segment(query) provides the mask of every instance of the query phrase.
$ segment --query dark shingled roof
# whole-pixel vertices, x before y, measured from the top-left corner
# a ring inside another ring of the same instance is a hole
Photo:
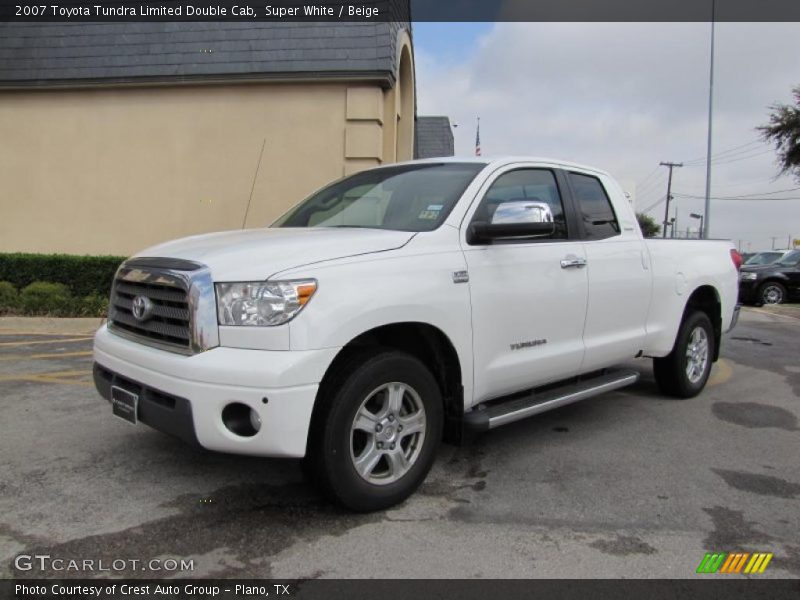
[[[421,116],[416,119],[414,158],[450,157],[454,155],[454,139],[449,119],[445,116]]]
[[[405,22],[340,22],[336,23],[298,22],[220,22],[43,23],[29,22],[0,23],[0,86],[37,86],[176,81],[247,79],[311,76],[315,78],[355,76],[386,80],[391,85],[396,79],[396,46],[399,29],[409,27]]]

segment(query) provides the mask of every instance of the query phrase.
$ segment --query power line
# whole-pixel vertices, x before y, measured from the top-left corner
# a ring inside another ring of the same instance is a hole
[[[641,186],[644,186],[645,182],[648,180],[659,171],[659,166],[656,166],[650,173],[641,180],[635,184],[637,188]]]
[[[800,190],[800,187],[786,189],[782,190],[755,193],[732,196],[723,196],[711,197],[714,199],[724,200],[747,199],[756,197],[772,195],[796,191]],[[675,195],[681,195],[686,196],[690,194],[675,192]]]
[[[646,190],[649,192],[656,188],[660,187],[664,183],[666,176],[665,172],[661,172],[659,176],[649,182],[645,184],[640,187],[637,186],[637,194],[642,193]]]
[[[712,159],[711,164],[714,165],[723,165],[741,161],[744,160],[748,160],[774,152],[771,148],[757,153],[742,155],[744,156],[727,157],[723,157],[719,159]],[[702,167],[706,166],[705,160],[701,163],[687,164],[688,167]]]
[[[746,147],[764,143],[762,140],[756,139],[745,144],[739,145],[717,153],[712,156],[712,160],[726,155],[732,153],[736,153],[736,151],[740,151]],[[684,161],[685,164],[700,162],[705,163],[707,159],[706,155],[701,157],[695,158]],[[749,150],[743,150],[748,152]]]
[[[650,206],[646,208],[639,212],[646,213],[653,209],[662,203],[666,198],[666,196],[662,196],[659,200]]]
[[[714,200],[729,201],[752,201],[757,202],[780,201],[795,201],[800,200],[800,197],[765,198],[754,198],[746,197],[748,198],[726,197],[710,197]],[[674,196],[687,199],[705,199],[705,196],[682,194],[676,192]]]

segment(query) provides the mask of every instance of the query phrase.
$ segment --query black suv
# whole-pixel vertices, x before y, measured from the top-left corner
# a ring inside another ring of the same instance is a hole
[[[790,252],[777,262],[768,265],[744,266],[740,269],[739,302],[758,304],[779,304],[794,299],[800,298],[800,250],[795,250]]]

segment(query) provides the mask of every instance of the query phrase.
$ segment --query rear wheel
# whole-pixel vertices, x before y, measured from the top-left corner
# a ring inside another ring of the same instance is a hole
[[[710,374],[715,348],[713,325],[705,312],[693,311],[686,316],[679,330],[675,344],[671,353],[665,357],[653,359],[655,379],[662,392],[678,398],[688,398],[696,396],[703,390]]]
[[[432,465],[441,435],[443,419],[442,399],[437,383],[426,367],[412,355],[390,350],[358,355],[351,359],[335,381],[329,383],[320,398],[321,405],[312,425],[305,470],[331,499],[353,510],[368,511],[384,509],[403,501],[422,483]]]
[[[786,288],[781,284],[777,282],[767,282],[758,289],[758,301],[765,305],[774,305],[784,303],[786,296]]]

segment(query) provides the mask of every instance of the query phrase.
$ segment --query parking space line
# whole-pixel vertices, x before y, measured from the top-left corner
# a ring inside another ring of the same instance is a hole
[[[34,373],[34,372],[0,375],[0,383],[11,381],[25,381],[43,383],[53,383],[91,387],[94,383],[71,378],[91,375],[90,371],[86,369],[80,370],[58,371],[54,372]]]
[[[774,312],[757,308],[750,307],[749,310],[756,313],[768,315],[777,317],[781,317],[796,321],[800,320],[800,316],[789,315],[781,313]]]
[[[85,331],[63,332],[53,332],[31,331],[22,331],[16,330],[0,329],[0,336],[61,336],[65,337],[90,335],[90,333]]]
[[[93,355],[92,351],[77,351],[75,352],[54,353],[34,354],[27,355],[23,354],[16,354],[6,355],[0,354],[0,362],[4,362],[20,360],[35,360],[46,359],[67,358],[89,356]]]
[[[50,377],[44,376],[34,377],[29,379],[30,381],[46,383],[52,383],[69,385],[73,385],[83,387],[93,387],[94,384],[91,382],[74,380]]]
[[[720,358],[714,366],[714,370],[708,380],[707,385],[711,386],[723,384],[729,380],[733,373],[733,369],[725,359]]]
[[[78,337],[80,338],[60,339],[51,340],[29,341],[0,342],[0,346],[5,347],[13,347],[33,345],[43,344],[62,343],[86,341],[93,339],[92,337]]]

